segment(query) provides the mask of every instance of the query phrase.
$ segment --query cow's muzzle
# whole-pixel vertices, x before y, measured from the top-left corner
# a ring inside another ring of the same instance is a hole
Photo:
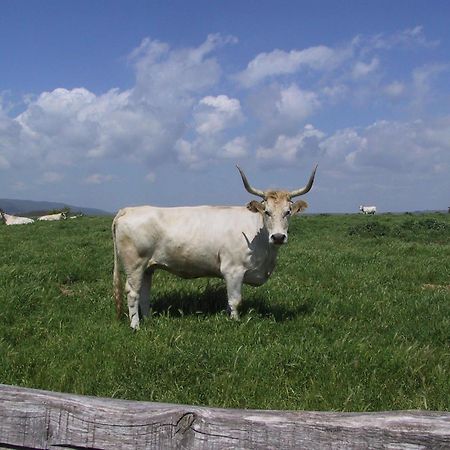
[[[276,245],[280,245],[284,244],[287,240],[287,235],[282,233],[275,233],[270,236],[270,242]]]

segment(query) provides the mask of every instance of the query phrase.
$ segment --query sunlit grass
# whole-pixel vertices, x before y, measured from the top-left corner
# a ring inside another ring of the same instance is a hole
[[[448,410],[450,406],[450,216],[441,214],[421,216],[391,215],[373,217],[355,216],[306,216],[293,219],[288,246],[281,249],[277,270],[267,284],[259,288],[245,287],[241,322],[235,322],[227,318],[224,284],[221,280],[181,280],[163,272],[157,273],[154,280],[152,317],[144,321],[138,333],[132,333],[127,320],[116,322],[112,297],[112,244],[110,232],[111,218],[85,218],[64,222],[0,228],[0,383],[92,395],[154,401],[246,408],[366,411],[371,410],[414,409]]]

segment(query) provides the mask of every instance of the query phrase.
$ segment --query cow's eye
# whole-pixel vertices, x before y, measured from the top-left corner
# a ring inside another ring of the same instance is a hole
[[[271,215],[272,215],[270,211],[265,210],[265,214],[267,217],[271,217]]]
[[[291,215],[291,212],[292,211],[288,210],[284,213],[284,217],[287,217]]]

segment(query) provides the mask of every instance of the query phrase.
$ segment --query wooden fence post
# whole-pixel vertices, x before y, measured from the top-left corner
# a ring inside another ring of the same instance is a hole
[[[373,449],[450,449],[450,412],[405,411],[365,413],[300,412],[226,409],[109,399],[59,393],[4,385],[0,385],[0,448],[29,449],[112,449],[116,450],[155,449]]]

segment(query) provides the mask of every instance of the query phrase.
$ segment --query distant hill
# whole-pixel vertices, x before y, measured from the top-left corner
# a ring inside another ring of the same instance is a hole
[[[112,215],[112,213],[98,209],[70,205],[65,203],[41,201],[24,200],[12,199],[0,199],[0,209],[3,209],[7,213],[15,215],[32,215],[30,216],[38,215],[55,210],[61,210],[68,207],[72,213],[82,213],[91,216],[99,216]]]

